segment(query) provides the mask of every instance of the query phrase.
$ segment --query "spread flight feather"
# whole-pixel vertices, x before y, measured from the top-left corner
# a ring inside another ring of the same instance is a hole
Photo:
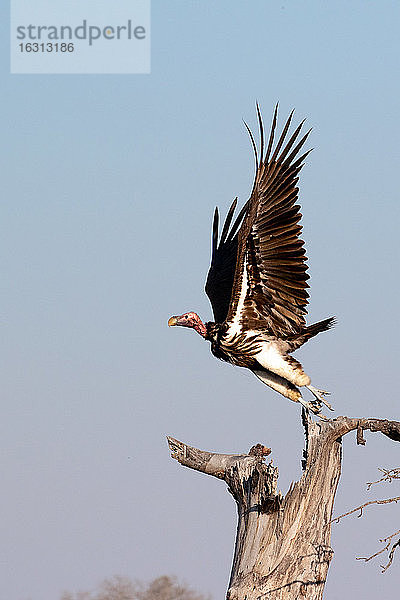
[[[260,149],[259,153],[252,133],[246,123],[255,155],[255,174],[251,195],[232,224],[237,204],[237,198],[232,202],[219,237],[219,211],[215,208],[212,232],[212,258],[205,289],[212,306],[215,322],[203,323],[196,313],[187,313],[179,317],[171,317],[169,324],[195,328],[203,337],[211,342],[211,351],[217,357],[236,365],[249,368],[263,383],[322,417],[321,409],[322,403],[331,408],[324,396],[328,393],[313,387],[301,364],[289,354],[315,335],[333,326],[334,318],[329,318],[310,326],[306,325],[305,316],[308,302],[307,261],[299,223],[302,215],[298,203],[298,175],[310,150],[301,152],[311,130],[302,135],[303,120],[288,138],[293,114],[292,110],[275,144],[278,110],[276,105],[266,149],[264,142],[264,130],[260,110],[257,103],[257,113],[260,135]],[[299,388],[304,386],[312,392],[314,399],[308,402],[303,399]]]

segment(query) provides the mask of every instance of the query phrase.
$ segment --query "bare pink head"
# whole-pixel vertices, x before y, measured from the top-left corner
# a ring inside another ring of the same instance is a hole
[[[170,326],[181,326],[195,329],[203,338],[206,334],[206,328],[204,324],[196,313],[192,312],[188,312],[180,316],[173,316],[169,319],[168,324]]]

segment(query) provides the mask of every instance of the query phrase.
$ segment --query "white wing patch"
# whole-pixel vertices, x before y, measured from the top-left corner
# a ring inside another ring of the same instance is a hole
[[[229,323],[229,328],[226,333],[226,339],[229,340],[233,338],[236,335],[243,333],[241,329],[240,321],[242,316],[244,305],[245,298],[248,290],[248,286],[247,265],[246,257],[244,257],[243,271],[241,288],[238,302],[233,320]]]

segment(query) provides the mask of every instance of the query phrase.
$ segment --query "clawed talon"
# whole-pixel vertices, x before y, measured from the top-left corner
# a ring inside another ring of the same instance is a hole
[[[329,392],[325,390],[321,390],[311,385],[306,386],[310,390],[314,397],[314,399],[310,401],[305,401],[302,397],[298,400],[306,410],[311,411],[314,415],[318,416],[322,420],[327,421],[330,419],[324,415],[321,411],[322,405],[324,405],[330,410],[334,410],[330,404],[325,398],[325,396],[329,395]]]
[[[326,421],[330,420],[321,412],[321,403],[319,399],[313,400],[309,402],[300,397],[299,401],[302,405],[307,411],[310,411],[317,416],[322,420]]]
[[[322,420],[324,421],[328,421],[330,420],[329,417],[325,416],[323,413],[319,413],[317,416]]]
[[[324,404],[328,409],[332,411],[334,410],[330,404],[325,398],[324,396],[329,395],[331,394],[329,392],[325,390],[321,390],[311,385],[307,385],[309,386],[306,386],[312,393],[315,397],[318,403],[319,403],[319,407],[321,408],[321,404]]]

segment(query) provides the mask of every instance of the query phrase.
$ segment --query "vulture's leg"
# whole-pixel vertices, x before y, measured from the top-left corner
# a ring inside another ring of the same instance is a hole
[[[307,385],[306,387],[311,391],[314,396],[319,402],[320,403],[324,404],[328,408],[333,411],[334,410],[331,405],[323,396],[330,395],[329,391],[321,390],[311,385]]]
[[[252,371],[260,381],[267,385],[287,398],[295,402],[299,402],[302,397],[300,391],[293,384],[281,377],[272,372],[265,369],[259,368],[261,369],[252,369]]]
[[[257,362],[265,369],[277,375],[297,387],[307,386],[311,383],[311,379],[305,372],[300,362],[288,354],[283,353],[279,347],[273,342],[269,343],[265,343],[259,353],[254,356]]]
[[[309,402],[303,399],[301,393],[295,385],[272,372],[267,370],[257,369],[252,369],[252,371],[262,382],[292,401],[301,403],[305,408],[323,420],[329,420],[321,412],[321,401],[317,398]]]

